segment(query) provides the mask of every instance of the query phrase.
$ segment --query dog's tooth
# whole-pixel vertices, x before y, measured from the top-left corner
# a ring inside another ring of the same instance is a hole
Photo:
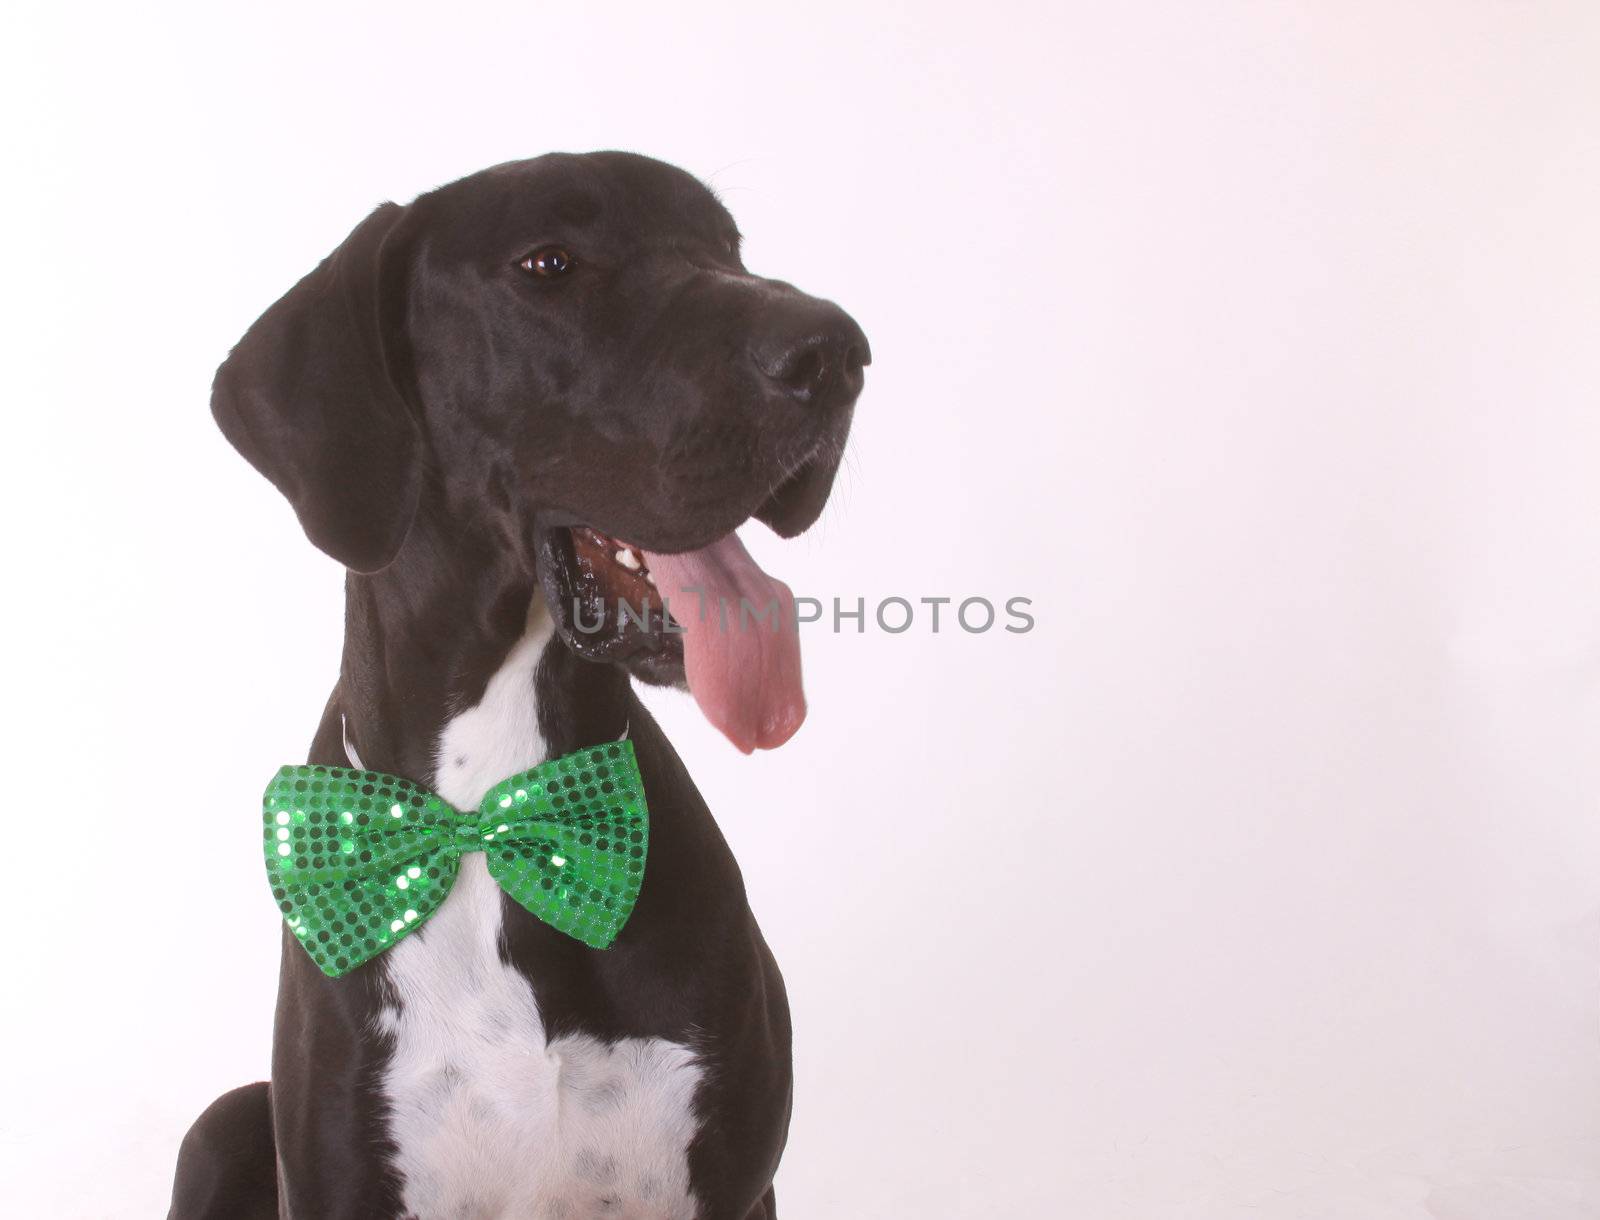
[[[615,555],[615,560],[624,567],[636,571],[642,566],[640,559],[631,548],[624,548],[617,551]]]
[[[652,574],[646,569],[642,574],[646,581],[653,586],[655,586],[656,582]]]

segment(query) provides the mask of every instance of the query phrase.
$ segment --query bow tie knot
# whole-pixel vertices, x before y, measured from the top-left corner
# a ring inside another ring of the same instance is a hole
[[[497,832],[493,827],[487,827],[476,814],[462,816],[455,826],[455,845],[457,850],[463,854],[475,851],[488,851],[492,845]],[[508,833],[510,828],[502,822],[499,827],[499,833]]]
[[[290,929],[324,973],[339,977],[416,930],[444,902],[454,882],[461,854],[483,852],[493,879],[525,909],[553,927],[595,948],[609,947],[631,913],[642,881],[648,841],[648,818],[642,782],[631,742],[622,741],[580,750],[511,777],[490,789],[474,813],[459,813],[440,797],[404,779],[375,772],[317,765],[284,767],[268,786],[263,799],[266,864],[275,897]]]

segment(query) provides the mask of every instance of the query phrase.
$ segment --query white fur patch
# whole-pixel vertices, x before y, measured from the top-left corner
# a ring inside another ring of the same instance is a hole
[[[525,979],[499,959],[502,913],[500,895],[479,852],[464,856],[453,891],[425,928],[395,946],[383,959],[400,1007],[380,1013],[380,1027],[393,1038],[394,1052],[384,1082],[406,1210],[423,1220],[692,1220],[697,1210],[689,1188],[687,1150],[695,1130],[692,1102],[701,1071],[688,1047],[661,1039],[626,1039],[611,1045],[581,1033],[547,1040],[533,991]],[[492,784],[547,758],[538,720],[532,680],[539,658],[554,636],[550,617],[535,597],[525,632],[491,680],[480,703],[449,721],[438,740],[437,792],[458,809],[473,809]]]

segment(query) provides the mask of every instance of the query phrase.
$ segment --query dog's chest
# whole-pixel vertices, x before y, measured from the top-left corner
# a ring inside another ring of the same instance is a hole
[[[426,927],[386,954],[387,980],[398,1002],[379,1016],[393,1049],[383,1082],[405,1209],[419,1220],[620,1220],[690,1220],[697,1213],[689,1185],[687,1150],[695,1132],[692,1102],[701,1071],[688,1047],[662,1039],[628,1039],[610,1045],[583,1034],[547,1038],[533,991],[526,978],[499,958],[503,903],[480,854],[465,855],[452,893]],[[453,719],[440,736],[437,789],[454,806],[471,809],[492,784],[546,756],[533,699],[533,671],[551,635],[547,618],[537,611],[477,705]]]

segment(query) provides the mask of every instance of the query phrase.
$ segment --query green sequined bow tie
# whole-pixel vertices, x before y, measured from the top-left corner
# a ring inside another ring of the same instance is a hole
[[[537,918],[595,948],[608,948],[631,914],[642,881],[648,838],[648,820],[642,780],[631,742],[622,741],[580,750],[504,780],[489,790],[474,813],[459,813],[438,796],[402,778],[364,770],[312,765],[282,767],[264,793],[264,847],[269,880],[287,924],[323,972],[337,978],[384,951],[425,922],[450,893],[463,852],[485,852],[489,873],[503,890]]]

